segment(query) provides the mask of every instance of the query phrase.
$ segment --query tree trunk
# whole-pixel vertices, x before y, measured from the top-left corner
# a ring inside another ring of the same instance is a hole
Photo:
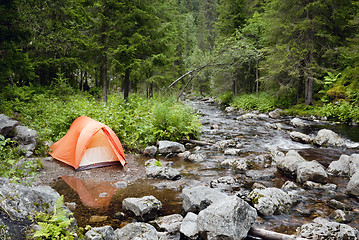
[[[126,69],[125,71],[125,75],[123,83],[124,98],[126,101],[129,95],[130,85],[130,69]]]
[[[259,227],[251,227],[249,231],[249,235],[262,238],[268,240],[306,240],[303,238],[297,237],[293,235],[291,235],[283,234],[267,230],[258,228]]]
[[[101,74],[100,78],[101,78],[103,85],[103,101],[106,102],[107,102],[107,56],[105,52],[104,52],[102,56],[101,70],[100,74]]]
[[[256,63],[256,68],[255,72],[256,76],[256,95],[258,100],[259,98],[259,61],[257,58]]]
[[[148,91],[147,98],[152,98],[153,96],[153,84],[151,81],[148,86]]]
[[[306,77],[305,84],[305,105],[311,105],[313,100],[313,84],[314,80],[310,77],[308,77],[307,79]]]

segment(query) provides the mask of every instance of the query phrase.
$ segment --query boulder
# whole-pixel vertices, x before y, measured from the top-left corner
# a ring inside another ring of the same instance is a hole
[[[199,234],[197,224],[197,220],[198,216],[195,214],[191,212],[188,212],[183,220],[180,228],[180,232],[185,238],[189,239],[194,240],[198,239]]]
[[[275,110],[268,113],[269,117],[273,118],[274,119],[280,118],[280,113],[283,111],[280,109],[275,109]]]
[[[224,176],[226,177],[222,177],[215,180],[212,180],[210,183],[210,187],[213,188],[226,188],[233,187],[238,185],[237,180],[230,176]]]
[[[359,172],[358,170],[350,179],[350,180],[347,185],[346,190],[347,193],[359,197]]]
[[[239,173],[243,173],[248,170],[248,165],[246,160],[244,159],[228,159],[221,162],[221,167],[226,168],[232,168],[235,172]]]
[[[157,151],[157,147],[155,146],[148,146],[150,147],[146,147],[143,152],[143,154],[148,156],[153,157],[156,155]]]
[[[170,233],[175,233],[179,231],[183,220],[183,217],[179,214],[172,214],[174,215],[163,216],[165,217],[160,217],[157,219],[151,222],[151,224],[155,226],[158,231],[164,231]]]
[[[298,132],[292,131],[294,132],[290,132],[290,138],[294,141],[303,143],[308,144],[312,143],[313,139],[310,136],[300,132]]]
[[[275,173],[276,175],[277,169],[274,167],[270,167],[272,168],[266,168],[262,170],[252,170],[246,171],[245,175],[253,180],[269,180],[275,178]]]
[[[291,177],[295,177],[297,173],[297,168],[299,164],[306,161],[303,157],[300,156],[298,152],[294,150],[291,150],[287,152],[287,154],[283,157],[277,156],[276,159],[276,164],[277,168],[285,174]]]
[[[246,237],[251,226],[257,219],[257,214],[256,210],[243,200],[236,196],[229,196],[219,202],[214,203],[199,213],[197,219],[197,225],[200,235],[204,239],[219,239],[238,240],[243,239]]]
[[[288,180],[289,181],[287,181],[282,185],[281,189],[285,191],[287,191],[296,190],[300,188],[293,182]]]
[[[127,198],[123,200],[122,205],[123,209],[124,209],[133,213],[138,219],[143,221],[152,220],[157,217],[162,208],[162,203],[153,196],[145,196],[141,198]]]
[[[146,173],[147,177],[160,179],[177,180],[181,178],[181,176],[180,172],[176,169],[166,166],[163,165],[165,164],[155,159],[151,159],[147,161],[146,160],[145,166],[146,164]]]
[[[116,235],[114,229],[110,226],[104,226],[102,227],[95,227],[90,230],[86,232],[84,240],[117,240]]]
[[[182,153],[180,153],[177,155],[179,158],[186,159],[191,155],[191,152],[190,151],[186,151]]]
[[[292,200],[290,196],[286,193],[278,188],[275,188],[271,187],[273,188],[258,189],[254,189],[248,196],[254,207],[263,215],[267,215],[280,214],[285,213],[289,211],[291,206],[292,206]]]
[[[290,120],[290,124],[295,127],[304,127],[309,126],[308,124],[301,119],[299,118],[294,118]]]
[[[335,211],[331,213],[328,217],[332,220],[336,222],[343,223],[348,223],[352,221],[353,219],[350,215],[342,210],[335,210]]]
[[[7,137],[11,137],[12,133],[16,126],[20,125],[20,123],[18,121],[10,119],[9,117],[3,114],[0,114],[0,135],[4,135],[2,136],[9,138]]]
[[[17,141],[20,149],[26,151],[26,152],[25,156],[28,157],[32,155],[36,147],[37,143],[37,132],[25,126],[16,126],[15,129],[15,135],[14,140]]]
[[[332,199],[328,202],[328,206],[332,208],[338,210],[336,209],[349,211],[353,210],[353,207],[349,205],[334,199]]]
[[[254,113],[247,113],[245,114],[244,114],[238,117],[237,120],[241,121],[242,120],[250,119],[254,119],[258,118],[258,115]]]
[[[177,142],[167,141],[158,141],[158,152],[163,155],[171,154],[176,153],[180,153],[185,152],[185,148],[184,145]]]
[[[140,222],[135,222],[137,223],[132,223],[128,224],[122,228],[120,229],[116,229],[115,232],[117,239],[124,240],[158,240],[158,234],[155,228],[151,225],[146,223]]]
[[[232,107],[228,106],[229,107],[226,107],[224,111],[228,113],[234,112],[236,110]]]
[[[232,139],[228,140],[223,140],[219,141],[212,145],[211,149],[214,150],[223,150],[227,148],[234,147],[236,146],[236,142]]]
[[[296,237],[300,237],[308,239],[325,240],[329,239],[334,240],[344,240],[342,239],[351,240],[356,240],[357,238],[358,230],[357,230],[353,228],[348,225],[334,222],[323,222],[319,223],[311,223],[305,224],[300,227],[299,232]]]
[[[331,162],[327,169],[327,172],[330,174],[341,176],[348,176],[350,172],[350,158],[348,155],[344,155],[344,154],[340,156],[339,160]]]
[[[227,198],[227,194],[223,193],[216,189],[211,188],[204,186],[197,186],[195,187],[188,187],[184,189],[183,190],[181,196],[183,200],[183,208],[185,212],[192,212],[197,213],[206,208],[210,205],[214,203],[223,200],[226,196]]]
[[[225,149],[224,154],[225,155],[230,155],[235,156],[240,155],[241,151],[241,149],[231,148],[227,148],[229,149]]]
[[[321,189],[331,191],[333,191],[337,189],[337,185],[335,184],[330,183],[324,184],[319,183],[311,181],[307,181],[303,183],[303,186],[306,188],[310,188]]]
[[[325,183],[327,181],[328,177],[328,176],[323,166],[318,162],[314,160],[312,161],[305,161],[298,164],[297,169],[297,182],[302,183],[308,181],[312,181],[321,183]]]
[[[343,138],[342,138],[336,133],[330,130],[326,129],[321,129],[317,134],[313,141],[314,144],[325,147],[343,147],[345,146],[345,142]]]
[[[350,168],[349,175],[352,176],[357,172],[359,172],[359,154],[352,154],[349,158],[350,164],[349,162]]]
[[[203,154],[190,154],[187,158],[188,161],[194,163],[202,162],[204,161],[206,156]]]

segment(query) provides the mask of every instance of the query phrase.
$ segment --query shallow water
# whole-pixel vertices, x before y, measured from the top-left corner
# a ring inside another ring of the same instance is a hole
[[[190,163],[176,157],[168,160],[163,157],[157,158],[163,161],[171,161],[173,167],[178,169],[182,174],[182,178],[177,181],[171,181],[142,178],[128,184],[124,179],[124,186],[118,189],[114,186],[114,182],[100,182],[93,180],[88,180],[62,177],[53,186],[64,198],[68,202],[75,202],[77,206],[74,214],[79,226],[83,227],[87,225],[96,226],[112,225],[116,229],[134,220],[132,216],[122,210],[122,200],[128,197],[140,197],[148,195],[153,195],[163,203],[162,216],[182,212],[180,193],[185,186],[204,185],[209,186],[210,182],[223,176],[232,176],[238,180],[238,186],[222,189],[230,194],[235,194],[239,191],[249,191],[254,182],[261,183],[268,187],[280,187],[288,180],[295,181],[277,172],[274,177],[265,178],[261,171],[257,178],[235,173],[233,170],[220,168],[220,163],[224,160],[235,157],[225,155],[220,151],[213,151],[209,145],[196,149],[191,149],[191,153],[201,153],[206,155],[206,161],[199,163]],[[269,151],[275,147],[285,152],[292,149],[296,150],[307,160],[316,160],[327,167],[331,161],[338,160],[341,154],[350,154],[359,152],[355,150],[327,148],[319,148],[311,145],[294,142],[290,139],[289,134],[294,128],[288,124],[290,118],[272,119],[263,114],[258,118],[240,119],[240,114],[226,113],[215,105],[199,101],[190,103],[195,109],[199,109],[203,126],[202,141],[212,143],[222,140],[234,139],[242,152],[240,156],[252,161],[251,170],[268,170],[270,166]],[[257,225],[273,231],[290,234],[295,233],[296,229],[305,223],[311,222],[314,218],[320,216],[325,217],[334,211],[326,203],[331,199],[336,199],[350,205],[355,209],[351,213],[354,220],[348,224],[359,229],[359,203],[358,199],[345,195],[345,189],[348,179],[339,177],[330,177],[329,182],[338,185],[338,189],[334,191],[311,189],[304,189],[303,200],[294,205],[288,214],[263,217],[258,218]],[[322,128],[329,128],[344,137],[359,142],[359,127],[325,124],[308,120],[312,127],[298,128],[294,130],[314,135]],[[106,220],[98,222],[90,222],[91,216],[106,216]],[[144,162],[150,158],[137,156],[135,160],[144,166]],[[282,129],[278,130],[270,127],[274,124],[282,124]],[[120,217],[114,217],[117,212],[123,212],[124,216]]]

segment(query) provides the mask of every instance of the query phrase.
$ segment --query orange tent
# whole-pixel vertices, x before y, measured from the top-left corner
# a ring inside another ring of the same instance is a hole
[[[83,170],[96,167],[100,167],[117,164],[125,165],[126,161],[124,152],[120,141],[114,132],[107,126],[86,116],[79,116],[72,124],[67,134],[62,138],[51,146],[51,151],[49,154],[54,158],[74,167],[77,170]]]

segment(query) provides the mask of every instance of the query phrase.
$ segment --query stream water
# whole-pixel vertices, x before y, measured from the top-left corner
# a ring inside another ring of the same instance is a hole
[[[214,104],[197,101],[188,103],[199,112],[203,126],[201,141],[212,143],[222,140],[233,139],[241,150],[241,154],[237,156],[224,155],[223,151],[215,150],[209,145],[191,149],[191,153],[200,153],[206,155],[206,161],[198,163],[191,163],[177,157],[169,159],[158,157],[162,161],[171,161],[173,167],[181,172],[182,178],[176,181],[149,179],[143,176],[134,181],[128,181],[124,177],[122,187],[114,187],[114,182],[95,181],[95,179],[87,180],[64,176],[52,186],[64,197],[65,201],[77,203],[74,214],[79,226],[83,227],[87,225],[96,226],[112,225],[116,229],[129,222],[134,221],[132,217],[122,210],[121,201],[128,197],[140,197],[148,195],[153,195],[163,203],[162,216],[182,212],[182,202],[180,196],[182,189],[187,186],[204,185],[209,186],[211,181],[224,176],[232,176],[237,180],[238,185],[221,189],[231,194],[249,191],[254,183],[260,183],[268,187],[275,187],[279,188],[288,180],[293,180],[277,172],[272,171],[269,154],[271,148],[277,148],[284,152],[293,149],[297,150],[306,160],[317,160],[326,167],[333,161],[338,159],[343,154],[359,153],[358,149],[321,148],[295,142],[290,139],[289,134],[294,128],[289,125],[290,118],[271,119],[265,114],[258,114],[254,117],[244,117],[237,113],[227,113]],[[334,191],[314,189],[305,189],[303,200],[295,205],[288,214],[270,216],[258,218],[257,225],[267,229],[283,233],[292,234],[303,224],[310,222],[317,216],[328,217],[334,210],[327,205],[328,200],[335,199],[352,206],[354,210],[350,212],[353,219],[348,225],[359,229],[359,199],[344,194],[348,179],[339,177],[330,177],[328,182],[336,184],[338,188]],[[313,136],[320,128],[328,128],[353,141],[359,142],[359,127],[327,124],[317,121],[307,120],[311,127],[294,129]],[[236,157],[244,158],[251,162],[249,172],[241,174],[237,173],[230,169],[225,169],[220,166],[221,161]],[[145,161],[150,158],[137,155],[135,160],[143,166]],[[274,129],[273,126],[280,126],[281,129]]]

